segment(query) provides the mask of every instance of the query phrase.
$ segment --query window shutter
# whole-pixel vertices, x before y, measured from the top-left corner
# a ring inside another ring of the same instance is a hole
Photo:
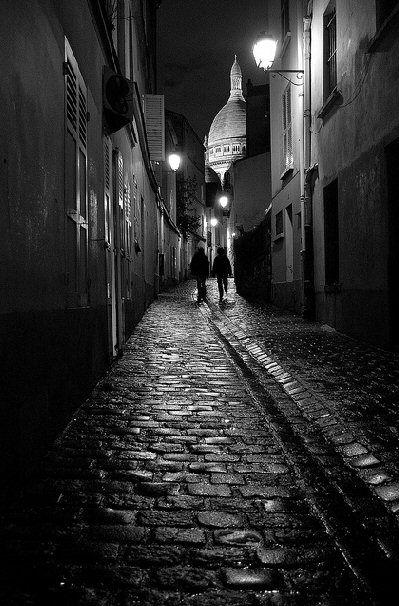
[[[165,128],[164,95],[149,95],[147,94],[143,96],[144,106],[144,111],[147,136],[151,161],[165,161]]]
[[[281,172],[283,173],[288,169],[293,167],[293,150],[292,127],[291,98],[291,87],[289,84],[283,93],[282,102],[282,145],[281,168]]]
[[[104,136],[103,141],[104,167],[104,216],[105,220],[104,227],[104,237],[107,250],[106,251],[107,281],[107,295],[108,303],[110,303],[112,299],[112,287],[113,265],[114,261],[113,254],[113,228],[112,223],[113,219],[112,208],[112,183],[111,179],[112,173],[112,145],[111,140],[108,136]]]
[[[66,242],[67,292],[68,306],[87,306],[89,302],[88,283],[88,206],[87,183],[87,89],[68,41],[65,38],[65,61],[64,65],[65,85],[65,200],[66,222]]]

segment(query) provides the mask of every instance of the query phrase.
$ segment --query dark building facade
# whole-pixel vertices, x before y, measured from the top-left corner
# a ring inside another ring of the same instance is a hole
[[[130,332],[156,294],[158,281],[158,229],[163,206],[150,160],[142,98],[155,93],[155,30],[157,2],[150,0],[124,0],[117,3],[104,0],[58,2],[54,0],[3,1],[0,8],[2,84],[0,95],[2,110],[0,136],[2,153],[0,223],[3,235],[1,242],[0,316],[2,377],[0,415],[1,448],[0,459],[1,475],[10,478],[28,474],[51,440],[114,357],[120,354]]]

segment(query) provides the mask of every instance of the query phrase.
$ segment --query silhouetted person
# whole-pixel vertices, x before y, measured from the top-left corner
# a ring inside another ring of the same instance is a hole
[[[193,256],[190,265],[190,269],[192,274],[196,277],[197,283],[197,299],[198,303],[199,303],[206,298],[206,280],[209,274],[209,263],[208,258],[205,253],[204,248],[200,246]]]
[[[212,275],[215,276],[216,275],[218,286],[220,298],[220,302],[223,301],[224,292],[227,293],[227,278],[232,275],[232,270],[231,265],[224,248],[220,247],[217,250],[217,254],[214,260],[212,270]]]

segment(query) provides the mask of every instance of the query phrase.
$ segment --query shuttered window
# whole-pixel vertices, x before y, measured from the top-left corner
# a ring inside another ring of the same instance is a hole
[[[283,175],[288,169],[293,168],[293,148],[292,125],[291,95],[291,86],[289,83],[283,94],[282,101],[282,150],[281,171]]]
[[[165,123],[164,100],[164,95],[143,95],[145,121],[146,125],[147,138],[148,142],[151,161],[165,161]]]
[[[282,36],[283,41],[285,37],[290,30],[289,21],[289,0],[281,0],[281,20]]]
[[[335,90],[337,86],[337,46],[336,23],[336,14],[335,3],[331,3],[324,15],[324,98],[327,99]]]
[[[112,183],[111,179],[112,173],[112,145],[111,140],[108,136],[104,136],[103,141],[104,163],[104,215],[105,219],[104,226],[104,236],[106,247],[107,288],[107,298],[109,303],[112,299],[113,289],[112,279],[113,277],[113,265],[114,261],[113,256],[113,227],[112,223],[113,219],[112,206]]]
[[[87,90],[68,41],[65,38],[65,61],[64,66],[65,88],[65,201],[66,223],[66,265],[67,287],[67,306],[72,307],[87,306],[89,302],[88,267],[88,207],[87,184]]]

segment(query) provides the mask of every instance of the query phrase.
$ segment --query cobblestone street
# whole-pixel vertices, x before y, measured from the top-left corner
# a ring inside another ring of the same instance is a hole
[[[399,509],[399,478],[397,467],[397,399],[399,383],[398,357],[361,345],[321,327],[244,300],[230,290],[227,301],[218,307],[216,283],[209,281],[209,305],[196,305],[192,281],[160,296],[151,306],[129,340],[124,354],[76,414],[47,457],[43,473],[18,509],[7,512],[2,537],[3,566],[0,599],[1,605],[184,606],[315,606],[393,604],[381,596],[380,584],[389,583],[397,570],[397,513]],[[352,526],[352,517],[359,522],[359,530]]]

